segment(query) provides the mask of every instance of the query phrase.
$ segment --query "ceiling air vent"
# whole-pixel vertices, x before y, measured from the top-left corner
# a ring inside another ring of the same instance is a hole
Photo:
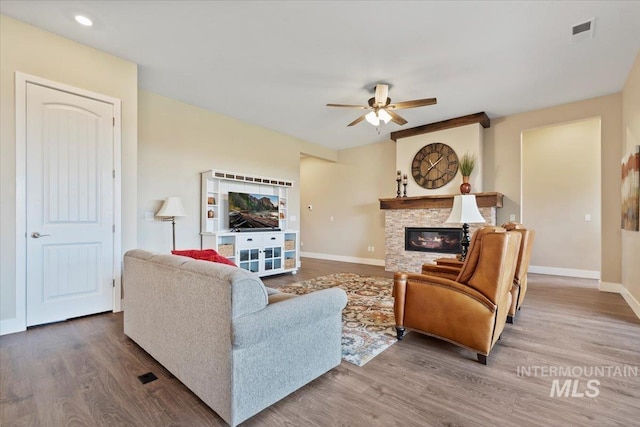
[[[593,35],[595,23],[595,18],[590,20],[573,26],[571,30],[571,40],[572,44],[578,43],[587,39],[593,38]]]

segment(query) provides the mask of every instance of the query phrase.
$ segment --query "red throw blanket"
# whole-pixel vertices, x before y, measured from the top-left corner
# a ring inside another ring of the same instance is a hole
[[[204,250],[173,250],[171,254],[184,256],[189,257],[196,259],[209,261],[221,263],[233,266],[237,266],[233,262],[218,253],[212,249],[206,249]]]

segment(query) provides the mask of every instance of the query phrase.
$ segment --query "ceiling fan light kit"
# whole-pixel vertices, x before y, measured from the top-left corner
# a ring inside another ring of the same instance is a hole
[[[408,122],[392,110],[405,109],[433,105],[437,103],[437,98],[431,98],[407,101],[391,104],[391,100],[388,96],[389,88],[388,84],[379,83],[375,87],[375,97],[368,99],[368,105],[336,104],[327,104],[327,106],[333,107],[354,108],[368,110],[372,110],[362,115],[347,126],[354,126],[364,120],[377,127],[382,120],[385,124],[391,121],[401,126]]]
[[[365,115],[365,119],[370,123],[375,126],[379,126],[381,120],[386,124],[390,121],[392,117],[387,111],[383,109],[379,109],[378,111],[371,111]]]

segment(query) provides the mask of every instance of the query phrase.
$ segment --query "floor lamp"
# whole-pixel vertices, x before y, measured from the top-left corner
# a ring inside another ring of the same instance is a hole
[[[171,221],[172,225],[172,233],[173,251],[176,248],[175,243],[175,217],[182,217],[186,216],[182,203],[180,198],[176,197],[170,197],[165,200],[161,208],[156,214],[156,216],[161,218],[162,221]]]
[[[449,217],[445,222],[449,224],[462,224],[463,234],[461,244],[461,262],[466,259],[469,243],[469,223],[484,223],[486,222],[480,213],[477,205],[475,195],[455,195],[454,199],[452,211]]]

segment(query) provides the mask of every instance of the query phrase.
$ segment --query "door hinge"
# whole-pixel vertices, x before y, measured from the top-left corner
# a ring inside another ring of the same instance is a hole
[[[112,283],[112,287],[116,288],[115,287],[115,279],[113,279]]]
[[[115,233],[116,229],[116,227],[114,223],[112,226],[112,232]]]
[[[115,117],[113,117],[112,120],[112,126],[115,126]]]
[[[115,170],[112,170],[112,176],[115,180],[116,174]]]

